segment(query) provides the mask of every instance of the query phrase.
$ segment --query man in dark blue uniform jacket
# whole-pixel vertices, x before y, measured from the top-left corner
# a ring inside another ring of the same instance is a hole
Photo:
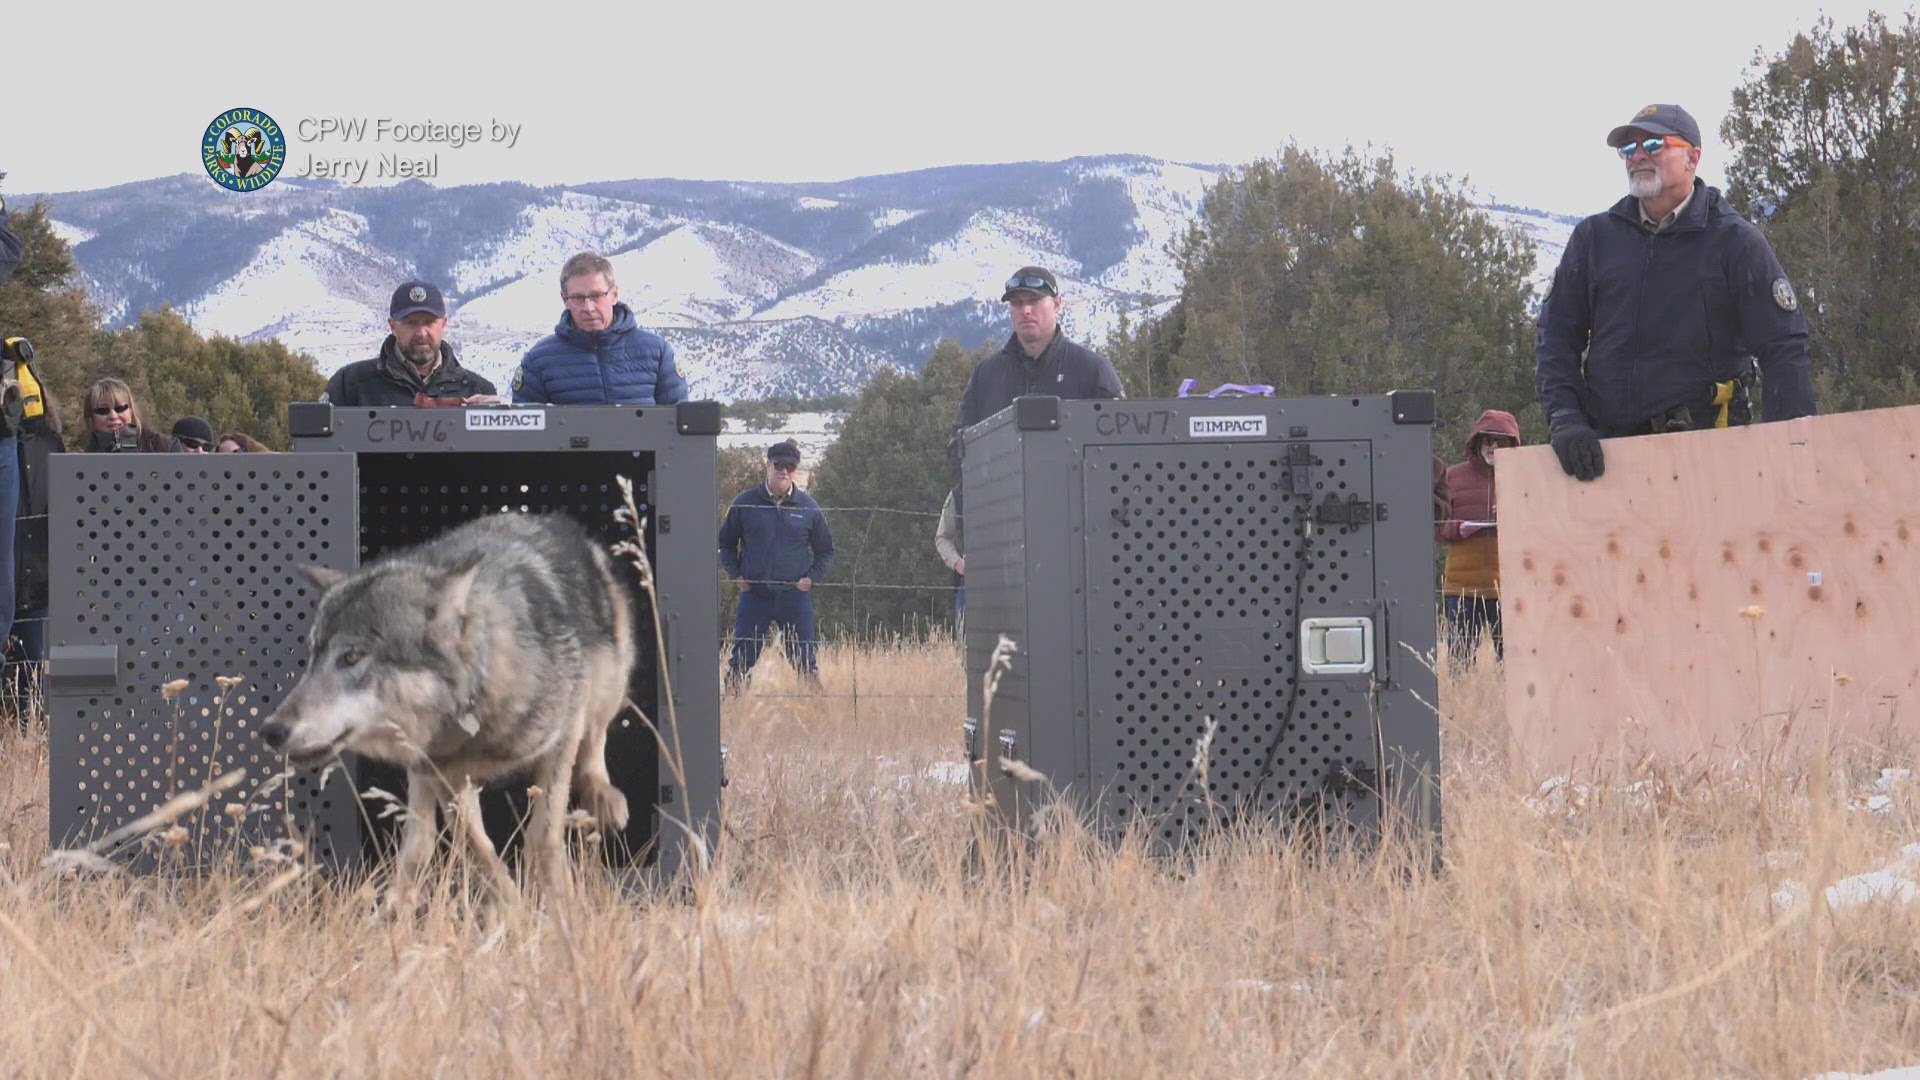
[[[737,689],[757,662],[762,646],[775,625],[782,628],[788,658],[803,677],[817,682],[816,629],[810,594],[815,583],[832,567],[834,547],[831,532],[816,500],[796,487],[792,478],[801,458],[796,444],[789,440],[774,445],[767,451],[766,482],[741,493],[732,502],[718,536],[720,561],[740,592],[727,682],[729,689]]]
[[[670,405],[685,399],[688,389],[676,370],[674,351],[663,338],[639,327],[630,308],[621,302],[611,262],[594,252],[584,252],[570,257],[561,270],[561,293],[565,308],[554,333],[536,342],[525,355],[511,382],[514,404],[585,404]]]
[[[1751,419],[1750,391],[1757,359],[1763,420],[1789,419],[1815,413],[1806,322],[1792,287],[1763,235],[1695,176],[1702,152],[1699,125],[1677,104],[1648,105],[1606,139],[1624,159],[1630,193],[1606,212],[1589,217],[1574,228],[1540,315],[1536,341],[1536,393],[1549,419],[1552,444],[1567,474],[1589,481],[1604,473],[1602,438],[1748,423]]]

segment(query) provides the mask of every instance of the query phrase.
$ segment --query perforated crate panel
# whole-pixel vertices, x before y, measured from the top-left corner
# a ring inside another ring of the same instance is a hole
[[[368,563],[388,551],[417,544],[484,514],[503,512],[565,512],[579,520],[604,544],[633,539],[632,528],[616,522],[613,513],[624,505],[616,476],[628,476],[647,529],[643,542],[651,558],[656,555],[657,516],[650,500],[654,454],[642,450],[553,453],[463,452],[359,454],[360,558]],[[657,836],[656,806],[660,781],[658,743],[648,727],[628,708],[611,725],[605,750],[609,774],[630,802],[628,828],[601,845],[609,861],[617,865],[654,861]],[[638,661],[627,696],[659,716],[658,654],[649,597],[639,586],[629,560],[615,560],[632,588]],[[508,781],[482,795],[483,818],[497,846],[510,858],[516,857],[526,812],[524,782]],[[363,761],[357,769],[363,788],[370,785],[399,794],[405,791],[404,772]],[[370,836],[370,856],[397,840],[394,822],[376,822]]]
[[[250,799],[280,768],[280,759],[264,749],[255,733],[306,665],[306,633],[318,592],[301,571],[309,563],[349,570],[355,563],[354,462],[345,454],[203,455],[66,454],[52,458],[49,726],[51,843],[77,847],[234,768],[247,771],[244,784],[181,821],[189,836],[166,860],[191,864],[293,835],[313,844],[323,860],[354,859],[360,844],[358,814],[346,777],[337,770],[323,788],[307,773]],[[78,679],[63,673],[62,650],[72,646],[112,647],[113,665]],[[151,865],[162,850],[157,837],[143,844],[131,861]],[[179,678],[188,684],[169,702],[160,687]],[[215,682],[222,675],[242,680],[228,691]],[[228,817],[228,806],[242,807],[244,817]]]
[[[1298,626],[1302,616],[1348,613],[1374,596],[1372,525],[1317,525],[1303,538],[1301,518],[1329,498],[1372,501],[1367,442],[1312,442],[1311,489],[1295,492],[1282,444],[1089,446],[1085,458],[1089,775],[1101,825],[1116,832],[1140,818],[1162,845],[1182,846],[1219,814],[1287,815],[1330,810],[1348,826],[1370,826],[1378,821],[1377,797],[1341,781],[1373,774],[1378,755],[1365,678],[1301,678],[1298,665]],[[1203,776],[1196,768],[1196,751],[1209,720],[1215,725]]]

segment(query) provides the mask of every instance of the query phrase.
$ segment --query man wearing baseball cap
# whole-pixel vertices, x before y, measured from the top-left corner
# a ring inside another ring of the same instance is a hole
[[[1064,301],[1054,274],[1040,266],[1023,266],[1006,280],[1000,301],[1007,305],[1013,332],[1005,347],[976,366],[962,399],[948,453],[957,472],[960,451],[959,432],[1009,406],[1017,396],[1050,395],[1068,399],[1111,399],[1125,397],[1117,372],[1107,359],[1065,338],[1057,323]]]
[[[1573,231],[1540,312],[1536,340],[1536,392],[1551,425],[1551,443],[1566,473],[1586,482],[1604,474],[1603,438],[1749,423],[1756,359],[1763,420],[1789,419],[1815,413],[1806,322],[1791,284],[1761,233],[1695,176],[1704,149],[1699,126],[1687,111],[1674,104],[1652,104],[1609,132],[1606,140],[1624,163],[1629,193],[1606,212],[1586,218]]]
[[[413,406],[419,398],[460,401],[465,404],[491,404],[501,401],[492,383],[460,366],[451,346],[443,341],[448,321],[445,302],[439,287],[430,282],[415,280],[401,284],[390,299],[389,332],[376,358],[349,363],[332,374],[323,399],[339,406]]]
[[[805,681],[817,685],[816,624],[810,592],[834,564],[834,541],[820,504],[793,482],[801,459],[798,446],[790,438],[767,448],[764,483],[743,491],[732,501],[718,534],[719,561],[739,593],[726,685],[730,692],[743,687],[774,627],[782,628],[788,659]]]

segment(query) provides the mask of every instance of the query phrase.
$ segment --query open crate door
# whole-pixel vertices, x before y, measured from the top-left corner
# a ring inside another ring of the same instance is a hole
[[[46,699],[49,727],[51,844],[77,848],[232,770],[245,770],[244,782],[180,820],[187,840],[172,846],[156,835],[140,842],[144,865],[174,846],[189,865],[285,839],[309,843],[321,860],[338,866],[359,860],[361,817],[345,770],[334,769],[323,787],[312,773],[273,783],[282,761],[262,746],[256,733],[307,664],[306,635],[319,592],[302,571],[309,564],[350,571],[358,562],[357,470],[352,454],[63,454],[51,458],[49,667]],[[178,679],[187,684],[168,701],[160,688]]]

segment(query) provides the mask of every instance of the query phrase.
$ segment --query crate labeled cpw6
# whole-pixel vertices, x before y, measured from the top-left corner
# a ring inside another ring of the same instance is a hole
[[[967,593],[968,741],[976,787],[1018,829],[1035,807],[1064,794],[1107,835],[1142,826],[1160,848],[1179,849],[1216,823],[1249,817],[1305,821],[1374,835],[1394,821],[1439,844],[1438,742],[1431,459],[1432,391],[1400,391],[1384,395],[1293,399],[1248,397],[1096,402],[1029,396],[965,432],[961,500]]]

